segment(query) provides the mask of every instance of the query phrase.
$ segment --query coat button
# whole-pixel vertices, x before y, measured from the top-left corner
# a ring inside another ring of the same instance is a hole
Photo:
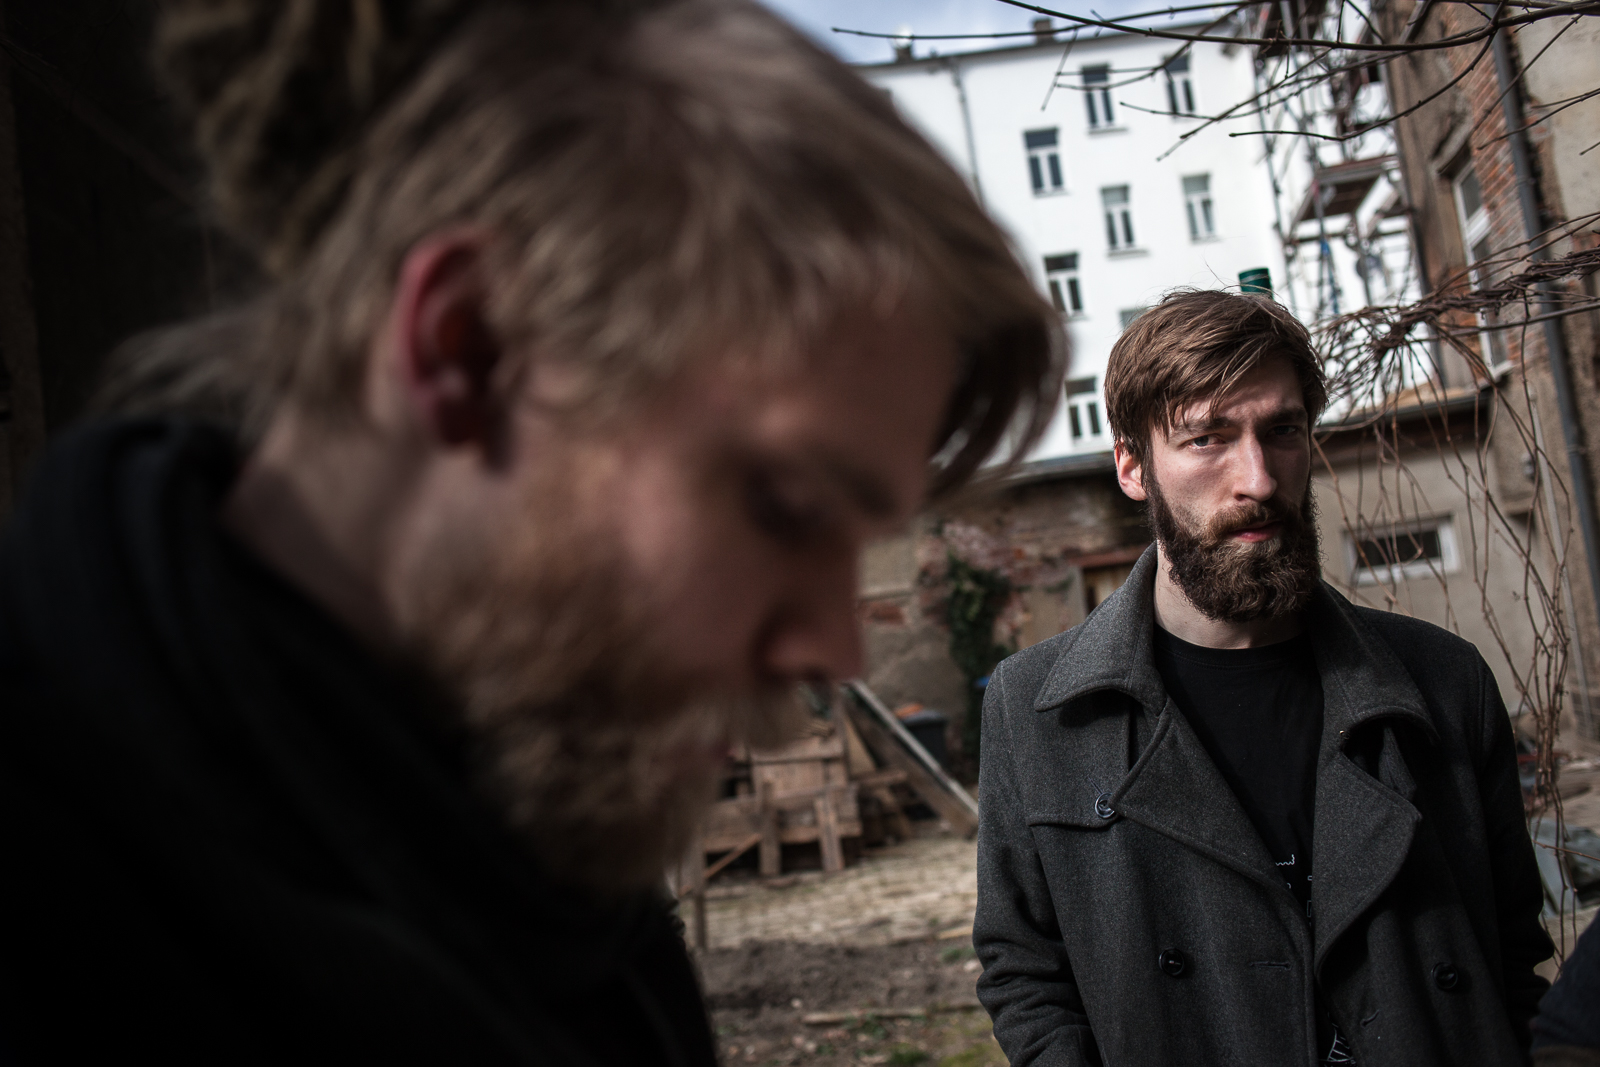
[[[1183,953],[1178,950],[1169,948],[1161,952],[1158,957],[1158,965],[1161,971],[1167,975],[1176,978],[1181,976],[1186,972],[1187,962]]]
[[[1461,984],[1461,976],[1457,967],[1449,962],[1437,964],[1432,970],[1432,977],[1437,988],[1442,991],[1449,992],[1456,990]]]
[[[1111,792],[1104,792],[1096,798],[1094,806],[1095,813],[1102,819],[1110,819],[1116,815],[1116,811],[1111,802]]]

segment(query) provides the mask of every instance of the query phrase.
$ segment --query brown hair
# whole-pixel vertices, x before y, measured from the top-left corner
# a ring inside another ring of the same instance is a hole
[[[283,399],[329,419],[353,417],[366,350],[408,249],[432,231],[462,223],[492,233],[489,322],[513,353],[531,344],[587,367],[598,404],[636,395],[693,360],[734,352],[793,357],[817,345],[851,313],[909,303],[955,336],[966,368],[941,432],[936,493],[957,487],[1004,441],[1015,459],[1041,435],[1054,409],[1068,352],[1058,317],[1032,286],[1004,237],[953,169],[897,116],[887,97],[750,0],[347,0],[169,1],[158,35],[157,62],[193,114],[221,220],[257,251],[278,284],[255,316],[266,355],[244,360],[259,409]]]
[[[1314,424],[1328,400],[1325,375],[1306,328],[1284,307],[1267,297],[1220,291],[1184,289],[1169,292],[1158,305],[1142,313],[1126,328],[1112,348],[1105,377],[1105,397],[1108,419],[1116,439],[1142,462],[1154,429],[1170,430],[1174,416],[1183,407],[1204,400],[1220,400],[1250,371],[1271,357],[1288,358],[1299,381],[1310,421]]]

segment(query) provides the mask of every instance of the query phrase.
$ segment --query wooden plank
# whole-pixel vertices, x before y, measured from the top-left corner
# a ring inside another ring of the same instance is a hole
[[[758,832],[751,835],[704,871],[703,879],[707,882],[750,849],[760,843],[762,839],[762,834]]]
[[[694,942],[697,949],[703,952],[707,949],[708,939],[705,892],[705,877],[703,840],[697,830],[691,844],[689,860],[690,891],[693,897],[694,912],[693,921]]]
[[[775,877],[781,873],[781,841],[779,836],[778,811],[770,802],[771,786],[765,783],[757,783],[759,799],[760,835],[759,872],[762,877]]]
[[[815,806],[824,873],[835,873],[844,869],[844,862],[835,809],[829,792],[825,791],[815,800]]]
[[[916,1018],[938,1013],[954,1013],[980,1009],[981,1005],[975,998],[924,1007],[902,1008],[865,1008],[855,1011],[814,1012],[803,1015],[801,1020],[804,1025],[816,1026],[858,1022],[869,1019],[889,1019]]]
[[[836,719],[844,735],[847,768],[852,779],[858,780],[868,777],[877,772],[877,768],[868,750],[848,716],[836,714]]]
[[[750,752],[750,760],[753,765],[767,765],[829,759],[844,759],[846,754],[844,738],[835,737],[806,737],[780,749],[756,751]]]
[[[846,699],[842,703],[854,724],[869,747],[892,768],[905,772],[907,785],[959,834],[969,837],[976,833],[978,818],[977,804],[961,786],[949,777],[925,749],[863,683],[856,681],[845,684]]]

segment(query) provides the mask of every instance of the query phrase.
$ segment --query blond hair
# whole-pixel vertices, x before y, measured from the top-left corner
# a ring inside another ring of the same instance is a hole
[[[886,96],[749,0],[483,2],[426,0],[380,5],[374,0],[170,0],[158,37],[158,62],[193,113],[220,218],[259,253],[277,285],[258,318],[269,357],[250,360],[251,390],[271,405],[282,399],[334,420],[353,416],[366,352],[406,252],[427,234],[452,225],[478,226],[491,235],[488,317],[509,353],[536,347],[585,366],[599,402],[636,395],[695,360],[736,352],[805,354],[854,313],[907,303],[957,339],[966,367],[941,434],[937,490],[958,486],[1005,440],[1017,456],[1040,436],[1053,410],[1067,353],[1058,318],[1029,282],[1008,243],[952,168],[896,115]]]

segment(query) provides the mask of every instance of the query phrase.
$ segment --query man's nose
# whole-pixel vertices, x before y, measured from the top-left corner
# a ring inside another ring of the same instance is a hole
[[[836,561],[823,568],[798,570],[787,584],[789,593],[775,613],[762,650],[762,667],[773,677],[786,681],[838,681],[861,676],[864,666],[861,632],[856,609],[856,562],[852,555],[847,562]]]
[[[1266,452],[1260,440],[1253,434],[1241,435],[1232,457],[1233,492],[1235,496],[1263,502],[1272,498],[1276,491],[1276,480],[1268,466]]]

